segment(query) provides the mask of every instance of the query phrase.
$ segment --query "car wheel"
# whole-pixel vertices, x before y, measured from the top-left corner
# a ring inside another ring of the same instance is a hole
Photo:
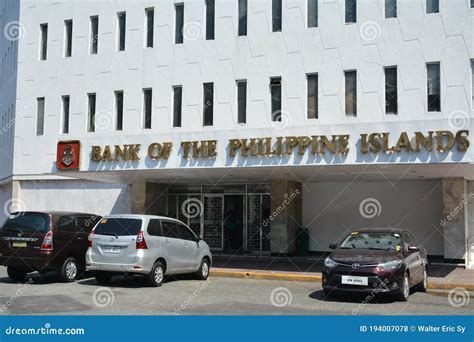
[[[26,276],[28,273],[26,270],[10,266],[8,266],[7,269],[7,273],[10,279],[11,279],[17,282],[22,282],[24,281]]]
[[[400,291],[398,295],[398,299],[401,301],[407,301],[410,293],[409,278],[407,273],[405,273],[402,283],[400,286]]]
[[[79,271],[79,268],[76,260],[72,257],[70,257],[65,260],[60,270],[59,274],[59,278],[61,282],[73,282],[77,279]]]
[[[423,279],[418,285],[417,289],[421,292],[426,292],[428,288],[428,280],[426,268],[425,268],[423,272]]]
[[[95,278],[98,284],[104,284],[110,282],[111,278],[112,278],[112,274],[111,274],[104,272],[96,272],[95,274]]]
[[[157,261],[154,265],[151,271],[148,276],[148,281],[149,285],[153,287],[157,287],[161,286],[164,280],[165,274],[165,269],[162,263],[163,262]]]
[[[207,280],[207,279],[209,275],[210,267],[210,263],[208,259],[206,258],[204,258],[201,263],[200,267],[197,273],[196,272],[196,277],[200,280]]]

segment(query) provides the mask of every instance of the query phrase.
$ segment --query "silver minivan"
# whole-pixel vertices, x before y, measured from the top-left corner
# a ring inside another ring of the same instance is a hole
[[[165,275],[172,275],[194,273],[198,279],[204,280],[208,277],[212,260],[212,256],[208,245],[188,227],[180,221],[170,218],[158,216],[140,215],[112,215],[103,217],[91,232],[88,239],[89,247],[86,256],[86,268],[94,273],[97,281],[102,284],[108,282],[114,274],[121,274],[128,273],[146,275],[149,285],[159,287],[163,282]]]

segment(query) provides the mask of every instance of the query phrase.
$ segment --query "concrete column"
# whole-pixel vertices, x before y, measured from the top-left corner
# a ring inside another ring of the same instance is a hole
[[[132,204],[131,206],[133,214],[162,215],[167,215],[167,185],[163,184],[144,182],[131,183]]]
[[[474,181],[467,181],[467,221],[468,225],[467,230],[467,249],[466,268],[470,269],[474,269]]]
[[[300,228],[302,223],[302,187],[300,183],[284,180],[271,181],[271,238],[270,245],[272,254],[290,254],[295,252],[295,239],[298,228]]]
[[[443,220],[442,223],[444,239],[444,258],[450,260],[466,260],[467,230],[468,226],[467,213],[466,209],[468,204],[467,193],[467,180],[460,178],[447,178],[442,181]]]

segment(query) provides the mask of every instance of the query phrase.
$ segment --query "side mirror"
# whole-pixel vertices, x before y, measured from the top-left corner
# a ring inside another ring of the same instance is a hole
[[[418,252],[419,250],[419,248],[415,246],[408,246],[408,252],[411,253]]]
[[[335,249],[337,248],[337,245],[333,243],[329,245],[329,248],[334,250]]]

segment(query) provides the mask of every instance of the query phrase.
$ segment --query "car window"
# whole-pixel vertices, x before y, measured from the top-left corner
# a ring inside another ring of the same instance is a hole
[[[179,238],[179,234],[177,224],[174,222],[166,221],[162,221],[162,225],[163,235],[164,236],[168,238]]]
[[[417,246],[417,245],[416,241],[411,233],[407,233],[408,239],[409,244],[412,246]]]
[[[193,241],[195,240],[195,236],[193,232],[188,228],[185,226],[181,224],[178,224],[179,231],[179,235],[181,239]]]
[[[152,236],[163,236],[161,226],[160,220],[156,219],[151,219],[149,222],[147,230],[148,234]]]
[[[50,218],[48,214],[38,213],[29,213],[15,213],[10,215],[10,216],[4,224],[2,230],[5,231],[16,231],[21,233],[28,232],[44,232],[49,231],[50,227]]]
[[[345,249],[360,249],[383,250],[394,250],[399,251],[401,248],[401,236],[396,233],[379,233],[353,232],[345,239],[340,248]]]
[[[60,216],[58,220],[57,227],[58,231],[65,232],[75,232],[77,231],[76,224],[76,219],[78,218],[71,216]]]
[[[141,219],[121,218],[103,218],[95,228],[94,234],[103,235],[122,236],[126,236],[137,235],[141,231],[142,221]]]

